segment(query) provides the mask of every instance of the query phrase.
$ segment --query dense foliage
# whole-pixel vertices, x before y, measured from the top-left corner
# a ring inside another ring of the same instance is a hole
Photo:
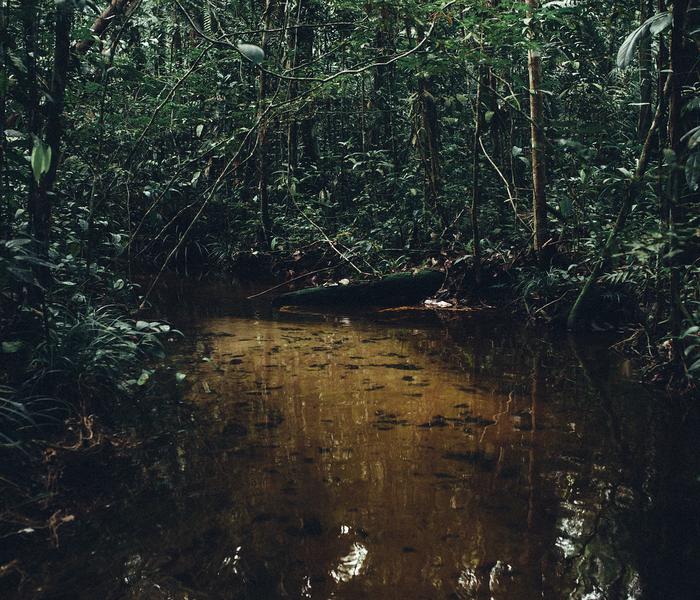
[[[76,407],[108,381],[116,395],[149,379],[141,359],[158,354],[167,326],[128,318],[129,308],[148,300],[148,290],[133,287],[133,271],[295,264],[297,270],[334,266],[351,277],[401,270],[426,262],[460,272],[470,288],[454,290],[460,296],[501,293],[535,317],[566,320],[572,329],[622,320],[641,322],[638,344],[683,381],[700,376],[699,218],[700,150],[697,30],[699,15],[694,0],[601,2],[593,1],[425,0],[268,0],[250,3],[224,0],[112,0],[106,7],[79,0],[1,0],[0,5],[0,196],[0,330],[3,359],[13,366],[0,382],[0,415],[7,444],[48,405],[41,398],[56,397]]]

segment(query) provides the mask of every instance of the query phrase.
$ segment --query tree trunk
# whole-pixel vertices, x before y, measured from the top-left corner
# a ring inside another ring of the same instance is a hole
[[[424,167],[425,181],[425,204],[440,214],[440,204],[439,199],[441,188],[441,180],[439,146],[439,129],[437,108],[435,98],[432,93],[432,83],[429,77],[421,76],[419,80],[418,96],[419,122],[419,128],[417,133],[419,149]]]
[[[370,131],[370,148],[377,150],[384,150],[391,149],[392,129],[392,119],[389,95],[389,78],[392,66],[377,66],[374,71],[373,94],[370,103],[370,111],[376,113],[373,117],[373,125]],[[380,7],[379,20],[375,34],[376,61],[386,61],[391,50],[392,27],[393,17],[388,6],[384,4]]]
[[[318,145],[313,127],[314,123],[313,116],[307,113],[299,124],[299,130],[304,160],[307,165],[317,166],[320,161],[320,154]],[[302,65],[310,63],[313,58],[313,51],[315,43],[315,31],[313,27],[299,27],[297,34],[297,43],[298,63]],[[317,4],[317,0],[303,0],[303,10],[301,20],[305,23],[311,22],[317,15],[319,8]]]
[[[663,92],[666,86],[668,61],[668,48],[666,40],[662,34],[658,38],[658,50],[656,59],[657,75],[657,96],[661,112],[657,138],[657,174],[656,190],[659,209],[659,218],[663,228],[667,228],[669,207],[665,178],[666,164],[664,153],[667,141],[668,123],[668,98]],[[655,327],[661,319],[661,315],[664,314],[667,302],[667,298],[662,289],[663,276],[661,272],[663,265],[663,258],[668,252],[667,244],[664,244],[657,255],[656,268],[656,302],[655,317],[653,321]],[[658,14],[666,11],[666,0],[658,0],[657,7]]]
[[[256,163],[257,187],[260,221],[259,242],[267,249],[270,244],[270,236],[272,224],[269,206],[269,188],[268,175],[269,171],[268,140],[268,118],[263,116],[265,112],[268,87],[267,74],[260,69],[257,104],[258,119],[262,119],[258,126],[256,149]],[[265,9],[263,20],[262,48],[268,53],[268,32],[272,19],[272,13],[275,7],[275,0],[266,0]]]
[[[640,41],[639,50],[639,55],[640,69],[639,73],[640,81],[640,104],[637,131],[639,141],[643,143],[653,116],[652,102],[653,96],[653,80],[652,76],[653,62],[651,42],[651,37],[647,36]],[[654,11],[653,0],[640,0],[640,20],[643,24],[647,19],[651,17]]]
[[[297,46],[298,28],[303,8],[303,0],[297,0],[296,6],[292,1],[288,0],[287,20],[289,28],[287,34],[287,52],[285,68],[290,72],[298,66]],[[292,191],[295,177],[298,166],[298,149],[299,127],[298,121],[294,116],[290,116],[286,134],[287,150],[287,186],[288,194]],[[293,101],[298,95],[299,84],[295,80],[288,83],[288,100]]]
[[[276,298],[273,303],[276,306],[336,306],[340,305],[369,306],[395,306],[414,303],[434,295],[444,283],[445,274],[439,271],[429,270],[424,270],[416,273],[396,273],[375,281],[346,285],[308,288],[284,294]]]
[[[70,54],[70,38],[73,15],[73,3],[63,2],[56,5],[55,20],[55,43],[50,95],[46,109],[46,143],[51,149],[51,160],[48,172],[40,180],[38,184],[30,186],[29,209],[33,234],[39,245],[41,254],[46,258],[50,239],[52,190],[60,157],[60,147],[63,130],[62,121],[66,80],[68,71]],[[50,273],[47,267],[39,266],[37,270],[37,279],[43,287],[48,287],[50,280]],[[26,42],[33,46],[33,51],[36,57],[35,36],[32,42]],[[37,8],[32,1],[26,3],[28,9]],[[32,14],[28,11],[26,17]],[[38,110],[35,104],[33,110]],[[30,39],[32,34],[28,32]]]
[[[5,0],[0,0],[0,237],[5,237],[7,233],[6,229],[9,225],[10,205],[9,207],[10,197],[6,194],[7,180],[6,139],[5,133],[6,117],[7,92],[9,85],[7,77],[7,43],[8,7]]]
[[[683,119],[683,108],[684,104],[683,89],[691,83],[689,76],[692,68],[694,57],[689,48],[690,42],[686,40],[686,27],[689,5],[689,0],[675,0],[673,4],[673,24],[670,47],[671,77],[668,124],[668,143],[675,159],[670,178],[669,206],[667,216],[667,226],[669,234],[670,254],[674,255],[676,226],[683,220],[682,196],[684,176],[683,166],[687,157],[686,144],[682,139],[686,128]],[[671,332],[674,337],[680,336],[682,316],[681,267],[674,256],[670,260],[670,299],[671,309],[670,314]]]
[[[27,116],[27,129],[31,136],[38,136],[40,129],[38,78],[37,55],[38,57],[37,30],[38,17],[37,12],[37,0],[22,0],[21,9],[25,54],[24,59],[26,71],[25,76],[25,85],[26,91],[24,108]],[[37,185],[32,174],[28,182],[28,211],[30,223],[30,230],[36,239],[39,239],[40,221],[39,215],[44,209],[41,203],[42,199],[37,193]]]
[[[483,100],[483,91],[487,74],[485,66],[480,66],[476,97],[475,122],[472,162],[472,196],[471,213],[472,235],[474,266],[474,273],[477,286],[481,285],[481,256],[479,222],[479,213],[481,194],[481,184],[480,180],[481,170],[480,156],[481,157],[480,143],[484,121]]]
[[[623,202],[612,230],[609,235],[600,258],[589,275],[583,287],[568,316],[567,325],[568,330],[577,330],[581,328],[583,313],[597,279],[603,272],[617,242],[617,238],[624,228],[633,204],[640,192],[642,184],[651,156],[651,147],[662,116],[662,99],[660,98],[655,114],[649,129],[633,175],[627,186]]]
[[[533,195],[533,222],[534,240],[533,247],[542,266],[546,265],[551,257],[553,246],[547,244],[549,237],[549,231],[547,217],[546,182],[545,146],[543,98],[541,90],[541,81],[542,75],[540,50],[532,47],[528,53],[528,60],[531,131],[531,156]],[[530,16],[533,16],[538,7],[538,0],[527,0]]]
[[[91,37],[80,41],[76,44],[75,48],[77,52],[84,53],[93,46],[96,38],[102,38],[102,37],[118,15],[124,12],[128,9],[130,4],[135,4],[133,0],[111,0],[109,4],[94,22],[91,28]]]

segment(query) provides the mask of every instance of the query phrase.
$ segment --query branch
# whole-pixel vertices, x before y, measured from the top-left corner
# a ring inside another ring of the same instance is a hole
[[[287,81],[296,81],[315,82],[322,85],[330,82],[341,76],[360,74],[376,68],[388,66],[420,50],[426,43],[431,36],[437,24],[439,15],[435,15],[429,29],[421,41],[415,46],[384,61],[380,61],[357,67],[342,70],[324,78],[312,77],[297,77],[271,71],[257,64],[257,68],[262,72],[270,76]],[[192,27],[198,35],[213,45],[229,48],[234,50],[248,61],[246,56],[238,49],[237,45],[231,42],[228,37],[217,39],[205,33],[181,4],[180,0],[174,0]],[[451,0],[441,9],[442,13],[455,4],[458,0]]]
[[[110,4],[97,18],[94,22],[91,28],[91,37],[81,40],[75,44],[75,50],[80,53],[85,53],[91,48],[97,39],[101,39],[111,24],[116,18],[120,14],[127,11],[133,5],[134,10],[139,4],[141,0],[111,0]]]

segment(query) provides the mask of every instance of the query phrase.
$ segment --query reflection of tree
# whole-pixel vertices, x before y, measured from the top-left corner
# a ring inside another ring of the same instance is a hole
[[[620,465],[620,473],[601,472],[597,477],[597,487],[590,491],[598,497],[588,512],[579,507],[574,509],[585,530],[569,537],[575,541],[567,557],[576,575],[578,590],[600,598],[691,598],[696,594],[699,569],[697,542],[698,525],[693,516],[697,514],[697,490],[690,490],[692,478],[683,467],[697,460],[695,448],[688,445],[690,438],[682,425],[678,406],[668,398],[653,400],[639,397],[639,388],[612,390],[600,372],[600,362],[592,360],[576,340],[571,339],[570,345],[605,420],[616,462]],[[634,398],[638,401],[625,412],[624,398]],[[690,454],[693,461],[684,461]]]

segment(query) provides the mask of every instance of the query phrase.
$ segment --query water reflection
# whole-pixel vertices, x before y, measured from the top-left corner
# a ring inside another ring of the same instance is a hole
[[[288,316],[280,319],[223,317],[201,319],[171,370],[188,372],[185,399],[198,407],[191,419],[144,448],[138,466],[108,509],[96,511],[44,582],[46,589],[70,590],[70,598],[391,598],[643,598],[675,584],[680,599],[693,578],[669,583],[659,565],[672,561],[673,542],[662,540],[664,559],[648,557],[638,518],[658,533],[669,526],[658,514],[658,473],[666,466],[657,449],[669,440],[659,420],[660,404],[624,380],[611,357],[594,349],[518,336],[479,321],[438,324],[373,324],[344,317],[322,321]]]

